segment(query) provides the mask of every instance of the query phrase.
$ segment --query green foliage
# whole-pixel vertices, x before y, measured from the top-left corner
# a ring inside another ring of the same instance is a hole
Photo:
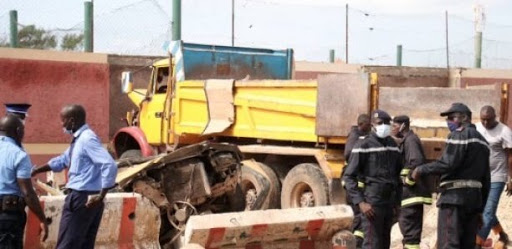
[[[83,47],[84,35],[82,34],[67,34],[62,38],[61,43],[61,45],[60,46],[62,50],[72,50],[70,51],[77,50],[81,50]]]
[[[47,31],[43,29],[36,28],[35,25],[29,25],[24,27],[18,31],[19,47],[24,48],[47,49],[54,49],[57,45],[57,41],[56,36]]]

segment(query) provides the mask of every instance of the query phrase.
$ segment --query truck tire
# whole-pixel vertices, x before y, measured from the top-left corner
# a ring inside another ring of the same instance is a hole
[[[242,166],[242,174],[240,186],[246,200],[246,210],[262,210],[279,208],[280,192],[280,183],[278,178],[274,171],[266,165],[258,162],[257,165],[260,169],[253,169],[248,166]],[[265,175],[260,173],[262,170]],[[265,198],[264,200],[260,200],[261,198]],[[259,173],[258,170],[261,170]]]
[[[281,196],[281,207],[284,209],[289,208],[308,207],[328,205],[329,195],[329,188],[327,179],[323,172],[317,164],[309,163],[302,163],[291,169],[283,182]]]
[[[139,158],[142,157],[142,154],[140,149],[129,149],[131,150],[126,150],[126,151],[122,153],[119,159],[135,158]]]

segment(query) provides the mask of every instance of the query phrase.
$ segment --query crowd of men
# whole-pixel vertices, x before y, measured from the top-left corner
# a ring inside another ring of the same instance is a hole
[[[56,172],[66,170],[68,180],[66,186],[66,196],[59,227],[57,244],[56,249],[90,249],[94,248],[95,239],[100,223],[104,207],[103,201],[109,189],[114,186],[117,173],[117,166],[107,150],[103,147],[99,138],[89,127],[86,123],[86,111],[81,105],[68,105],[63,108],[60,113],[61,124],[64,132],[72,138],[70,147],[59,156],[52,159],[45,165],[38,167],[33,166],[22,145],[24,134],[27,111],[30,105],[26,104],[9,104],[7,108],[7,116],[0,118],[0,249],[23,249],[23,237],[26,220],[25,205],[35,213],[41,224],[41,238],[44,242],[48,236],[48,228],[49,222],[45,216],[31,182],[31,178],[40,173],[52,170]]]
[[[440,114],[446,121],[450,131],[441,158],[432,162],[427,162],[419,137],[410,129],[411,120],[405,115],[392,117],[383,110],[374,110],[370,116],[363,114],[358,117],[358,125],[353,128],[347,140],[345,155],[347,163],[342,177],[347,193],[347,202],[352,206],[355,216],[352,230],[357,239],[357,248],[386,249],[390,248],[390,234],[393,223],[397,220],[403,236],[403,249],[420,249],[423,220],[424,205],[432,204],[432,185],[429,176],[438,176],[440,183],[436,191],[440,194],[436,203],[439,209],[437,229],[437,249],[456,249],[482,248],[491,230],[497,234],[502,243],[507,244],[509,239],[496,217],[498,203],[505,186],[508,195],[512,195],[512,181],[509,177],[512,173],[512,132],[507,126],[497,120],[494,108],[490,106],[484,106],[481,110],[480,117],[481,121],[475,125],[471,124],[472,112],[464,103],[454,103],[448,110]]]

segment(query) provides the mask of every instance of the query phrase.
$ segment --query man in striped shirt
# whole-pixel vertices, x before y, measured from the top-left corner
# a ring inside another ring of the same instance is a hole
[[[436,203],[439,208],[438,221],[438,249],[444,249],[475,248],[476,235],[490,187],[489,152],[488,143],[471,122],[471,111],[467,106],[461,103],[455,103],[446,111],[441,113],[441,117],[445,115],[450,132],[441,158],[431,163],[418,166],[408,177],[413,180],[418,180],[422,176],[434,174],[441,175],[440,196]]]
[[[396,143],[390,136],[391,127],[390,126],[391,117],[385,112],[381,110],[374,110],[371,115],[373,130],[367,137],[358,141],[355,145],[351,152],[349,163],[345,170],[343,178],[345,182],[348,195],[354,205],[358,205],[362,214],[362,225],[364,232],[363,248],[380,249],[388,249],[390,246],[390,234],[395,208],[400,199],[400,171],[402,167],[402,162],[401,155]],[[364,179],[365,186],[363,189],[358,187],[358,179]]]

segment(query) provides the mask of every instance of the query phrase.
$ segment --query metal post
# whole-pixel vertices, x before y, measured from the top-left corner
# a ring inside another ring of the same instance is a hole
[[[349,63],[348,58],[348,4],[346,4],[346,32],[345,36],[346,40],[346,44],[345,48],[346,52],[346,59],[345,57],[346,61],[344,61],[348,64]]]
[[[93,52],[93,46],[94,40],[93,35],[94,31],[93,24],[93,5],[92,1],[85,1],[84,4],[84,51],[87,52]]]
[[[402,45],[397,45],[397,50],[396,65],[398,66],[402,66]]]
[[[329,52],[329,61],[330,63],[334,63],[335,61],[335,51],[334,49],[330,49]]]
[[[231,41],[233,47],[234,45],[234,40],[235,24],[235,12],[234,8],[235,10],[234,0],[232,0],[232,28]]]
[[[446,58],[447,68],[451,67],[450,66],[449,61],[449,46],[448,25],[448,13],[449,12],[445,11],[445,26],[446,32],[445,30],[446,47]]]
[[[474,63],[475,68],[481,68],[482,52],[482,32],[476,32],[475,41],[475,65]]]
[[[15,48],[19,47],[18,40],[18,18],[17,11],[15,10],[11,10],[10,13],[10,47]]]
[[[172,40],[181,40],[181,0],[173,0],[173,6],[172,27]]]

